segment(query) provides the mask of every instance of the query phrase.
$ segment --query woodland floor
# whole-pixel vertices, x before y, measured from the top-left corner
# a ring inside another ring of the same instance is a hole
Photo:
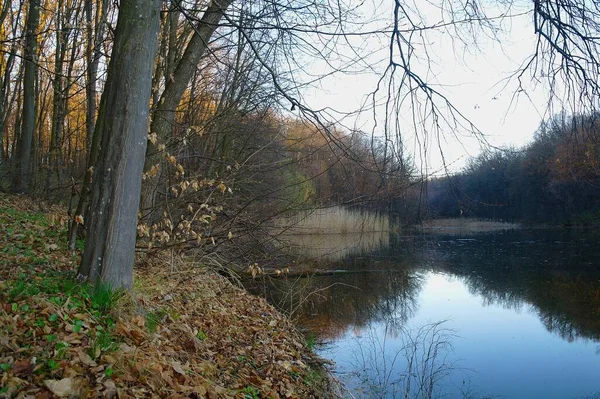
[[[215,272],[184,259],[141,258],[135,269],[134,293],[115,293],[105,289],[93,289],[76,283],[73,278],[80,256],[66,249],[66,216],[63,209],[44,205],[28,198],[0,194],[0,398],[249,398],[333,398],[330,380],[292,323],[262,299],[251,295]]]

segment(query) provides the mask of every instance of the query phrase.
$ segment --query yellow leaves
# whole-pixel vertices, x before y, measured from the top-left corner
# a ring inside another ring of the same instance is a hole
[[[156,145],[158,140],[158,137],[156,133],[154,132],[152,132],[152,133],[148,135],[148,140],[154,145]]]
[[[11,371],[0,376],[2,386],[9,397],[25,397],[39,393],[59,398],[80,397],[118,398],[207,397],[233,397],[239,393],[238,387],[255,386],[260,390],[260,397],[280,397],[279,380],[287,387],[292,378],[277,362],[287,360],[295,367],[298,349],[289,350],[290,340],[280,338],[294,332],[284,330],[286,323],[265,301],[248,295],[217,274],[191,265],[187,269],[180,263],[174,263],[183,273],[173,273],[159,254],[150,264],[136,269],[136,295],[131,305],[126,297],[110,315],[117,324],[107,329],[105,321],[89,309],[90,303],[85,300],[74,301],[76,293],[52,292],[50,301],[50,295],[25,295],[13,302],[19,307],[16,312],[7,298],[15,283],[0,272],[0,343],[5,353],[3,363],[7,363]],[[234,234],[212,225],[222,207],[200,195],[180,205],[177,211],[170,209],[152,225],[139,221],[137,231],[151,242],[155,239],[170,240],[169,245],[180,239],[201,238],[204,233],[203,244],[208,246],[214,237],[232,238]],[[46,271],[70,264],[54,262],[62,247],[51,253],[53,260],[39,268],[25,269],[33,285],[42,280]],[[150,333],[146,314],[163,312],[155,332]],[[14,222],[26,237],[29,224]],[[10,262],[18,269],[10,270],[10,275],[18,275],[22,266],[19,262]],[[45,246],[54,241],[43,239],[39,253],[47,253]],[[294,395],[301,397],[316,397],[297,390],[294,385]],[[0,223],[9,224],[8,215],[2,213]],[[206,224],[194,218],[194,211],[205,218]],[[244,350],[245,361],[238,360],[239,350]],[[45,237],[44,232],[35,229],[36,237]],[[278,322],[274,329],[268,325],[273,319]],[[167,303],[165,293],[171,294],[172,298]],[[261,345],[248,345],[256,341]]]
[[[186,191],[189,186],[190,186],[190,182],[188,181],[182,181],[180,184],[180,185],[182,192]]]
[[[143,180],[146,180],[147,178],[151,178],[156,176],[160,170],[160,164],[154,164],[149,171],[143,174]]]
[[[192,126],[188,129],[188,133],[192,133],[198,136],[198,137],[202,137],[204,133],[204,129],[202,127],[196,126]]]
[[[169,234],[165,231],[160,231],[153,234],[153,238],[158,239],[158,241],[162,243],[166,243],[170,241],[171,238]]]
[[[175,157],[172,155],[167,153],[166,155],[165,153],[165,158],[170,164],[174,166],[177,165],[177,161]]]
[[[227,191],[227,187],[222,181],[217,187],[223,194]]]
[[[84,221],[83,216],[81,215],[76,215],[74,219],[75,222],[79,225],[83,225]]]
[[[138,224],[137,229],[138,237],[149,237],[150,235],[150,228],[145,224]]]
[[[257,264],[259,263],[255,263],[251,265],[250,265],[247,270],[252,276],[252,278],[256,278],[257,275],[259,275],[263,274],[263,269]]]

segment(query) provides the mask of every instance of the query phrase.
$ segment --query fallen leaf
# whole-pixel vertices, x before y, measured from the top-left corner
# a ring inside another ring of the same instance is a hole
[[[81,362],[86,365],[91,367],[95,367],[98,365],[88,354],[83,351],[79,351],[78,353],[78,357]]]
[[[74,382],[74,378],[64,378],[59,381],[57,380],[45,380],[44,383],[49,390],[55,395],[59,397],[66,397],[70,396],[74,394],[73,386]]]
[[[186,373],[183,369],[181,363],[180,363],[176,361],[172,361],[171,364],[172,368],[178,373],[182,375],[186,375]]]
[[[32,371],[32,365],[29,359],[22,359],[17,361],[12,365],[11,369],[14,374],[17,375],[30,372]]]
[[[104,382],[105,391],[104,392],[104,398],[109,399],[111,399],[117,396],[117,389],[116,385],[113,381],[109,379]]]

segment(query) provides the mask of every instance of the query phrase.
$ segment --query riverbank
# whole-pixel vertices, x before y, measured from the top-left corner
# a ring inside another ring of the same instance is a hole
[[[251,295],[217,273],[187,258],[169,257],[140,258],[136,266],[133,293],[120,293],[101,288],[93,290],[72,280],[80,255],[67,250],[64,212],[59,208],[37,203],[27,198],[0,194],[0,398],[104,397],[109,398],[169,397],[174,398],[317,398],[334,397],[331,380],[294,325],[264,300]]]

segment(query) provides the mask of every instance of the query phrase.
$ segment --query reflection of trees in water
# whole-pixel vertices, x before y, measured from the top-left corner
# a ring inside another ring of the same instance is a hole
[[[313,278],[313,291],[325,286],[330,286],[327,290],[321,292],[322,296],[311,296],[305,304],[309,311],[302,311],[301,324],[316,328],[322,339],[337,339],[346,329],[350,325],[359,330],[366,326],[373,321],[386,321],[390,326],[390,330],[398,329],[415,313],[418,294],[422,284],[422,279],[412,275],[406,269],[390,272],[382,272],[363,274],[352,274],[333,279],[329,278]],[[339,326],[334,331],[331,326]]]
[[[509,309],[522,309],[527,303],[548,330],[569,341],[581,338],[600,340],[600,270],[595,266],[600,259],[599,250],[590,244],[591,239],[578,238],[573,232],[553,232],[537,231],[532,233],[525,232],[486,236],[477,236],[476,241],[465,241],[439,240],[436,245],[429,245],[423,252],[437,270],[443,270],[460,278],[472,293],[481,296],[486,305],[499,305]]]
[[[600,263],[600,247],[584,232],[528,231],[524,230],[461,238],[440,235],[390,236],[389,246],[367,256],[349,258],[332,265],[332,269],[344,269],[352,271],[371,270],[375,272],[303,279],[278,280],[262,292],[281,309],[299,317],[302,325],[309,327],[325,339],[340,337],[350,325],[360,329],[375,321],[384,321],[397,330],[417,311],[417,298],[423,284],[423,271],[441,271],[457,277],[466,285],[471,293],[482,298],[484,305],[496,305],[515,310],[532,309],[548,330],[567,340],[582,338],[600,340],[600,271],[596,265]]]
[[[398,329],[415,313],[418,295],[423,283],[423,277],[400,265],[396,262],[392,264],[387,261],[372,262],[372,259],[358,258],[349,263],[345,264],[344,268],[351,271],[366,270],[377,270],[369,273],[353,273],[341,275],[271,281],[272,286],[264,292],[271,303],[290,314],[297,315],[301,325],[309,327],[323,339],[338,339],[347,329],[350,324],[359,330],[373,321],[384,321],[389,324],[391,330]]]

